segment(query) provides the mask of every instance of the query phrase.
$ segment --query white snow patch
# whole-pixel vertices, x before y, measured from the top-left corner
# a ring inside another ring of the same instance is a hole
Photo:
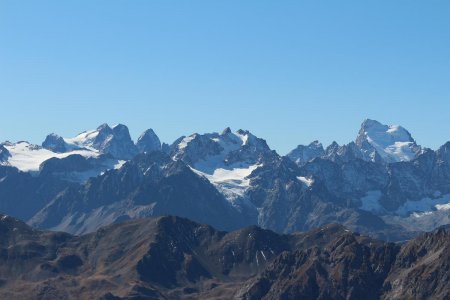
[[[414,158],[415,154],[411,148],[414,144],[411,142],[394,142],[393,144],[387,145],[383,143],[379,144],[380,141],[376,141],[368,137],[368,141],[377,151],[383,158],[397,162],[400,161],[408,161]]]
[[[260,252],[262,255],[265,261],[267,261],[267,259],[263,251],[261,249]]]
[[[95,150],[92,146],[93,143],[96,137],[98,136],[99,132],[98,130],[89,130],[91,131],[86,131],[81,133],[75,137],[73,138],[63,138],[66,143],[74,148],[81,147],[87,148],[90,150],[95,151]]]
[[[438,210],[450,210],[450,203],[445,203],[447,204],[439,204],[435,205],[435,208]]]
[[[179,150],[186,148],[190,141],[191,142],[196,136],[196,134],[193,134],[193,135],[183,138],[178,145],[178,149],[181,149]]]
[[[126,160],[118,160],[116,164],[114,165],[114,169],[120,169],[126,162]]]
[[[305,184],[306,186],[310,187],[314,182],[313,178],[312,177],[308,177],[298,176],[297,179],[301,182]]]
[[[396,158],[401,161],[408,161],[414,158],[415,157],[415,153],[413,152],[411,148],[414,144],[411,142],[396,142],[392,145],[388,146],[385,148],[385,152],[391,156]]]
[[[235,132],[237,133],[233,133],[242,140],[242,145],[246,145],[248,142],[249,135],[247,134],[240,134],[239,132]]]
[[[412,216],[416,218],[420,218],[426,216],[431,215],[434,213],[430,211],[421,213],[414,212],[413,211]]]
[[[450,193],[439,198],[431,199],[433,198],[424,198],[418,201],[413,201],[409,200],[405,202],[402,206],[397,209],[396,213],[401,216],[407,216],[413,213],[424,213],[428,212],[431,213],[437,210],[446,210],[450,209]]]

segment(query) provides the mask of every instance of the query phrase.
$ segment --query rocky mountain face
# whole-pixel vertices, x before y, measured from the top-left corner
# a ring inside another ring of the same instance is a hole
[[[266,141],[245,130],[232,131],[229,127],[219,133],[195,134],[180,138],[170,145],[162,144],[151,128],[144,132],[134,145],[127,127],[121,124],[111,127],[105,123],[94,130],[84,132],[73,138],[62,138],[54,134],[48,136],[41,147],[24,142],[2,144],[0,150],[0,168],[4,168],[4,175],[0,177],[0,206],[5,213],[21,218],[34,226],[81,234],[94,231],[102,226],[123,220],[166,214],[175,214],[212,225],[220,229],[230,230],[253,224],[282,233],[306,230],[331,223],[343,224],[352,230],[387,240],[405,240],[425,231],[450,223],[450,142],[435,151],[418,146],[407,130],[399,126],[388,126],[372,120],[365,120],[354,142],[342,145],[333,143],[325,148],[317,140],[307,146],[299,146],[286,156],[281,156],[269,148]]]
[[[35,145],[22,141],[15,143],[5,142],[0,145],[0,165],[16,167],[21,171],[33,173],[38,176],[43,167],[44,162],[52,159],[52,166],[57,162],[60,171],[58,175],[63,177],[68,180],[82,183],[101,174],[107,170],[120,167],[124,162],[131,159],[139,153],[146,152],[157,151],[161,151],[161,143],[153,130],[149,129],[144,132],[135,144],[131,138],[128,129],[125,125],[119,124],[111,127],[107,124],[102,124],[97,129],[83,132],[73,138],[64,138],[54,133],[48,135],[45,139],[41,146]],[[77,170],[80,174],[74,173],[73,166],[73,162],[77,160],[81,163]],[[63,175],[64,171],[63,165],[67,165],[67,172]],[[79,157],[84,157],[84,161]]]
[[[127,219],[170,214],[174,214],[192,219],[200,222],[212,224],[222,229],[235,229],[249,224],[242,215],[232,208],[221,194],[204,178],[199,176],[181,161],[174,161],[168,156],[161,152],[153,152],[139,155],[117,170],[111,170],[99,177],[90,179],[86,184],[73,186],[61,192],[49,203],[29,220],[29,224],[36,227],[65,231],[79,234],[93,231],[104,225]]]
[[[316,141],[307,146],[301,145],[286,155],[300,166],[318,157],[335,161],[346,161],[358,159],[384,164],[406,161],[410,161],[418,157],[425,149],[416,144],[410,133],[403,127],[396,125],[384,125],[374,120],[366,119],[362,124],[355,141],[341,146],[334,142],[325,149],[320,142]]]
[[[385,291],[384,299],[399,299],[403,298],[408,299],[448,299],[450,295],[450,246],[448,242],[449,234],[448,225],[446,229],[443,227],[412,240],[403,245],[392,267],[389,275],[382,286]]]
[[[65,141],[62,137],[56,134],[53,133],[48,135],[42,144],[42,147],[57,153],[63,153],[68,151],[68,146]]]
[[[11,155],[7,149],[2,145],[0,145],[0,162],[6,162]]]
[[[129,159],[138,153],[137,148],[130,136],[128,128],[124,125],[120,124],[116,125],[111,128],[108,124],[103,124],[95,130],[81,133],[77,137],[70,139],[64,139],[65,143],[69,145],[69,147],[75,147],[86,148],[106,154],[110,154],[117,159]]]
[[[161,151],[162,147],[160,140],[156,134],[152,129],[147,129],[138,139],[136,145],[137,148],[140,153],[156,151]]]
[[[120,124],[111,127],[107,124],[102,124],[97,129],[83,132],[73,138],[64,138],[54,134],[48,135],[42,145],[42,147],[57,153],[71,152],[75,150],[90,150],[93,154],[98,153],[112,156],[114,158],[124,160],[129,160],[139,153],[161,150],[161,144],[157,136],[152,129],[146,130],[139,138],[136,144],[132,140],[127,126]]]
[[[315,158],[325,156],[325,149],[324,149],[322,144],[318,141],[314,141],[307,146],[303,145],[299,145],[293,150],[287,154],[288,157],[298,165],[303,165],[307,162]]]
[[[330,225],[306,232],[282,235],[253,226],[230,232],[218,231],[211,227],[177,217],[163,217],[135,220],[107,226],[87,235],[75,236],[65,233],[35,230],[10,216],[0,215],[0,298],[5,299],[230,299],[448,299],[450,287],[448,278],[449,274],[450,232],[444,228],[422,235],[402,245],[383,242],[356,234],[339,225]]]
[[[62,190],[73,184],[55,177],[35,177],[28,173],[22,172],[13,167],[5,166],[0,166],[0,210],[23,220],[28,220],[48,203],[49,199],[56,197]]]

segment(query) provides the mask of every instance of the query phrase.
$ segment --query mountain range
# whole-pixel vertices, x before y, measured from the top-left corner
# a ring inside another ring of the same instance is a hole
[[[325,148],[318,140],[308,145],[300,145],[283,157],[270,148],[264,140],[245,130],[232,131],[229,127],[219,133],[193,134],[181,137],[169,145],[162,143],[152,129],[148,129],[134,143],[125,125],[110,126],[105,124],[71,138],[65,138],[53,133],[48,135],[40,146],[23,141],[0,143],[0,211],[25,221],[36,228],[64,231],[73,234],[84,234],[93,232],[103,226],[128,220],[161,215],[177,215],[227,231],[255,225],[283,234],[308,230],[332,223],[342,224],[354,231],[389,241],[402,241],[450,223],[450,141],[435,151],[418,145],[407,130],[400,126],[384,125],[374,120],[364,120],[354,141],[341,146],[334,142]]]
[[[449,299],[450,281],[450,230],[443,228],[419,236],[403,244],[387,243],[351,232],[343,226],[332,224],[306,232],[284,235],[253,226],[230,232],[218,231],[207,225],[202,225],[180,217],[162,217],[134,220],[106,226],[90,234],[75,236],[66,233],[36,230],[10,216],[0,215],[0,299],[89,299],[112,300],[165,299],[443,299]]]

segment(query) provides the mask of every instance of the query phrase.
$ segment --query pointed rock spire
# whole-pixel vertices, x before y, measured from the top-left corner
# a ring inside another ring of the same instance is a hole
[[[137,148],[140,153],[146,152],[159,151],[161,150],[161,144],[160,140],[156,134],[152,129],[148,129],[139,137],[136,144]]]

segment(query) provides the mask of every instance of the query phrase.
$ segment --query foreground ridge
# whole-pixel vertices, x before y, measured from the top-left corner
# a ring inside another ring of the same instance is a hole
[[[90,234],[78,236],[57,232],[35,230],[13,217],[0,214],[0,283],[0,299],[219,299],[411,299],[446,299],[450,290],[449,272],[450,252],[450,230],[442,228],[415,238],[402,245],[384,242],[353,233],[340,225],[332,224],[306,232],[282,235],[254,226],[230,232],[218,231],[207,225],[202,225],[183,218],[168,216],[129,221],[104,227]]]

